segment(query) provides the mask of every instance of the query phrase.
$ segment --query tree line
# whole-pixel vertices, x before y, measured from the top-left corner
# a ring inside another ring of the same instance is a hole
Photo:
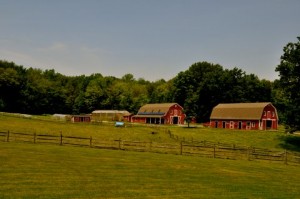
[[[74,114],[89,113],[97,109],[110,109],[127,110],[135,114],[141,106],[147,103],[153,103],[176,102],[183,106],[187,116],[195,116],[198,122],[204,122],[208,121],[212,108],[216,105],[220,103],[261,102],[272,102],[277,108],[281,121],[287,122],[289,117],[297,115],[299,110],[299,92],[300,85],[299,64],[299,42],[294,44],[290,43],[284,49],[284,54],[281,58],[281,63],[276,69],[279,73],[280,79],[273,81],[258,78],[255,74],[246,74],[246,72],[238,68],[226,69],[220,65],[206,62],[200,62],[192,64],[186,71],[182,71],[173,78],[167,81],[163,79],[151,82],[141,78],[137,79],[131,74],[126,74],[122,77],[118,78],[111,76],[104,76],[100,73],[96,73],[88,76],[84,75],[76,76],[68,76],[58,73],[54,70],[44,70],[33,68],[25,68],[12,62],[0,61],[0,111],[9,112],[15,112],[33,114],[50,114],[57,113]],[[297,104],[298,109],[286,112],[288,108],[293,109],[291,104]],[[295,65],[295,73],[288,72],[293,64]],[[294,123],[300,122],[297,118]],[[292,81],[294,86],[290,86]],[[291,74],[295,75],[290,78]],[[295,54],[298,58],[294,58]]]
[[[234,102],[249,102],[272,101],[272,82],[265,80],[261,80],[256,76],[252,74],[249,75],[240,69],[236,68],[229,70],[217,64],[213,64],[206,62],[201,62],[193,64],[188,70],[181,72],[175,77],[167,82],[163,79],[151,82],[141,78],[136,80],[132,74],[126,74],[120,78],[109,76],[103,76],[99,72],[88,76],[84,75],[78,76],[68,76],[55,72],[55,70],[44,70],[32,68],[27,69],[12,62],[0,61],[0,110],[8,112],[19,112],[33,114],[41,114],[64,113],[72,114],[89,113],[97,109],[110,109],[127,110],[134,113],[143,105],[147,103],[153,103],[176,102],[183,106],[187,115],[196,116],[200,122],[207,121],[209,117],[211,109],[219,103]]]

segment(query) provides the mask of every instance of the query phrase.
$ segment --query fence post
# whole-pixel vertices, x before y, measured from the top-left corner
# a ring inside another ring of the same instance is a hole
[[[60,131],[60,145],[64,144],[63,143],[63,138],[62,131]]]
[[[7,142],[9,142],[9,139],[10,133],[8,129],[7,136]]]
[[[90,147],[92,147],[92,136],[90,136]]]

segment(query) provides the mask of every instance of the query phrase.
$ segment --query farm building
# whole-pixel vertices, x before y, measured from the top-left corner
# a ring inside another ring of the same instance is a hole
[[[240,103],[224,104],[220,104],[214,107],[211,114],[210,119],[210,126],[214,128],[241,129],[245,129],[264,130],[277,130],[278,124],[278,117],[276,108],[269,102],[264,102],[262,103]]]
[[[132,121],[132,117],[135,115],[131,113],[128,114],[126,114],[123,116],[123,120],[127,122],[131,122]]]
[[[71,120],[73,122],[91,122],[91,115],[89,114],[87,115],[72,115]]]
[[[185,119],[185,115],[183,111],[183,109],[179,104],[175,103],[163,103],[159,104],[147,104],[143,106],[139,109],[138,113],[132,117],[132,122],[140,123],[157,124],[183,124]]]
[[[62,114],[53,114],[52,116],[55,120],[66,121],[69,119],[69,122],[71,117],[70,115]]]
[[[111,121],[123,121],[124,117],[124,116],[128,116],[131,114],[127,111],[113,110],[96,110],[92,112],[92,121],[94,122]]]

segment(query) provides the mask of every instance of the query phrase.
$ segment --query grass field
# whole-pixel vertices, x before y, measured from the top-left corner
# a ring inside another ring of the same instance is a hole
[[[105,123],[96,125],[90,124],[78,124],[52,121],[47,117],[42,117],[40,116],[38,120],[34,119],[28,119],[15,117],[3,116],[0,115],[0,131],[26,132],[33,133],[39,133],[59,135],[61,131],[66,136],[70,135],[74,136],[93,137],[94,139],[109,140],[119,139],[126,140],[147,141],[169,143],[173,143],[177,141],[170,138],[169,134],[165,132],[169,131],[173,134],[190,140],[218,142],[233,144],[244,146],[251,146],[260,148],[277,149],[282,149],[282,136],[286,136],[283,131],[254,131],[236,130],[214,129],[201,127],[197,128],[188,128],[173,126],[143,126],[129,124],[126,128],[115,128],[113,123]]]
[[[238,161],[171,155],[108,150],[101,150],[77,147],[65,147],[49,145],[36,145],[24,143],[12,143],[0,142],[0,149],[0,198],[300,198],[300,167],[280,164],[271,164],[267,162]]]
[[[71,147],[55,145],[11,142],[0,142],[0,198],[300,198],[300,166],[286,165],[281,162],[234,160],[228,160],[154,153],[99,149],[83,147]],[[247,131],[227,131],[222,129],[194,128],[189,129],[181,127],[168,126],[164,127],[134,126],[129,126],[125,128],[115,128],[112,123],[96,125],[86,124],[76,124],[53,121],[46,117],[40,117],[36,119],[29,119],[0,115],[0,131],[54,134],[58,135],[61,131],[64,135],[91,137],[95,139],[111,140],[115,139],[148,141],[170,143],[178,142],[169,137],[168,130],[175,135],[196,140],[203,140],[275,149],[279,149],[283,132]]]
[[[135,126],[128,126],[125,128],[120,128],[114,127],[113,123],[92,124],[86,123],[69,123],[50,120],[45,120],[44,118],[36,119],[30,119],[14,117],[0,115],[0,131],[24,132],[29,133],[38,133],[58,135],[62,132],[66,136],[76,136],[89,137],[91,136],[96,139],[107,140],[121,139],[124,140],[140,140],[144,141],[167,142],[173,142],[166,133],[166,128],[160,127]],[[153,135],[152,132],[157,132]]]
[[[184,130],[181,128],[170,128],[171,132],[176,135],[180,136],[184,136],[189,139],[193,138],[195,140],[204,140],[208,141],[226,143],[239,145],[244,146],[250,146],[264,148],[273,149],[277,149],[281,148],[280,144],[282,140],[281,137],[286,135],[283,131],[273,131],[243,130],[222,129],[206,128],[184,128]]]

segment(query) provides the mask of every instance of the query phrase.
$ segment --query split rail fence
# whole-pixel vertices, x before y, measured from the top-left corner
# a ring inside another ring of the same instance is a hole
[[[259,148],[220,143],[216,143],[205,141],[179,141],[176,143],[165,143],[151,142],[135,141],[116,139],[118,140],[106,140],[94,139],[91,137],[87,137],[65,136],[61,133],[58,135],[24,133],[20,133],[7,131],[8,132],[0,132],[0,141],[5,142],[23,142],[45,144],[67,145],[89,147],[103,149],[123,150],[147,152],[161,153],[181,155],[199,156],[203,157],[227,159],[238,160],[262,160],[282,162],[285,164],[296,164],[300,165],[300,153],[292,152],[286,150],[284,151],[277,151]]]

